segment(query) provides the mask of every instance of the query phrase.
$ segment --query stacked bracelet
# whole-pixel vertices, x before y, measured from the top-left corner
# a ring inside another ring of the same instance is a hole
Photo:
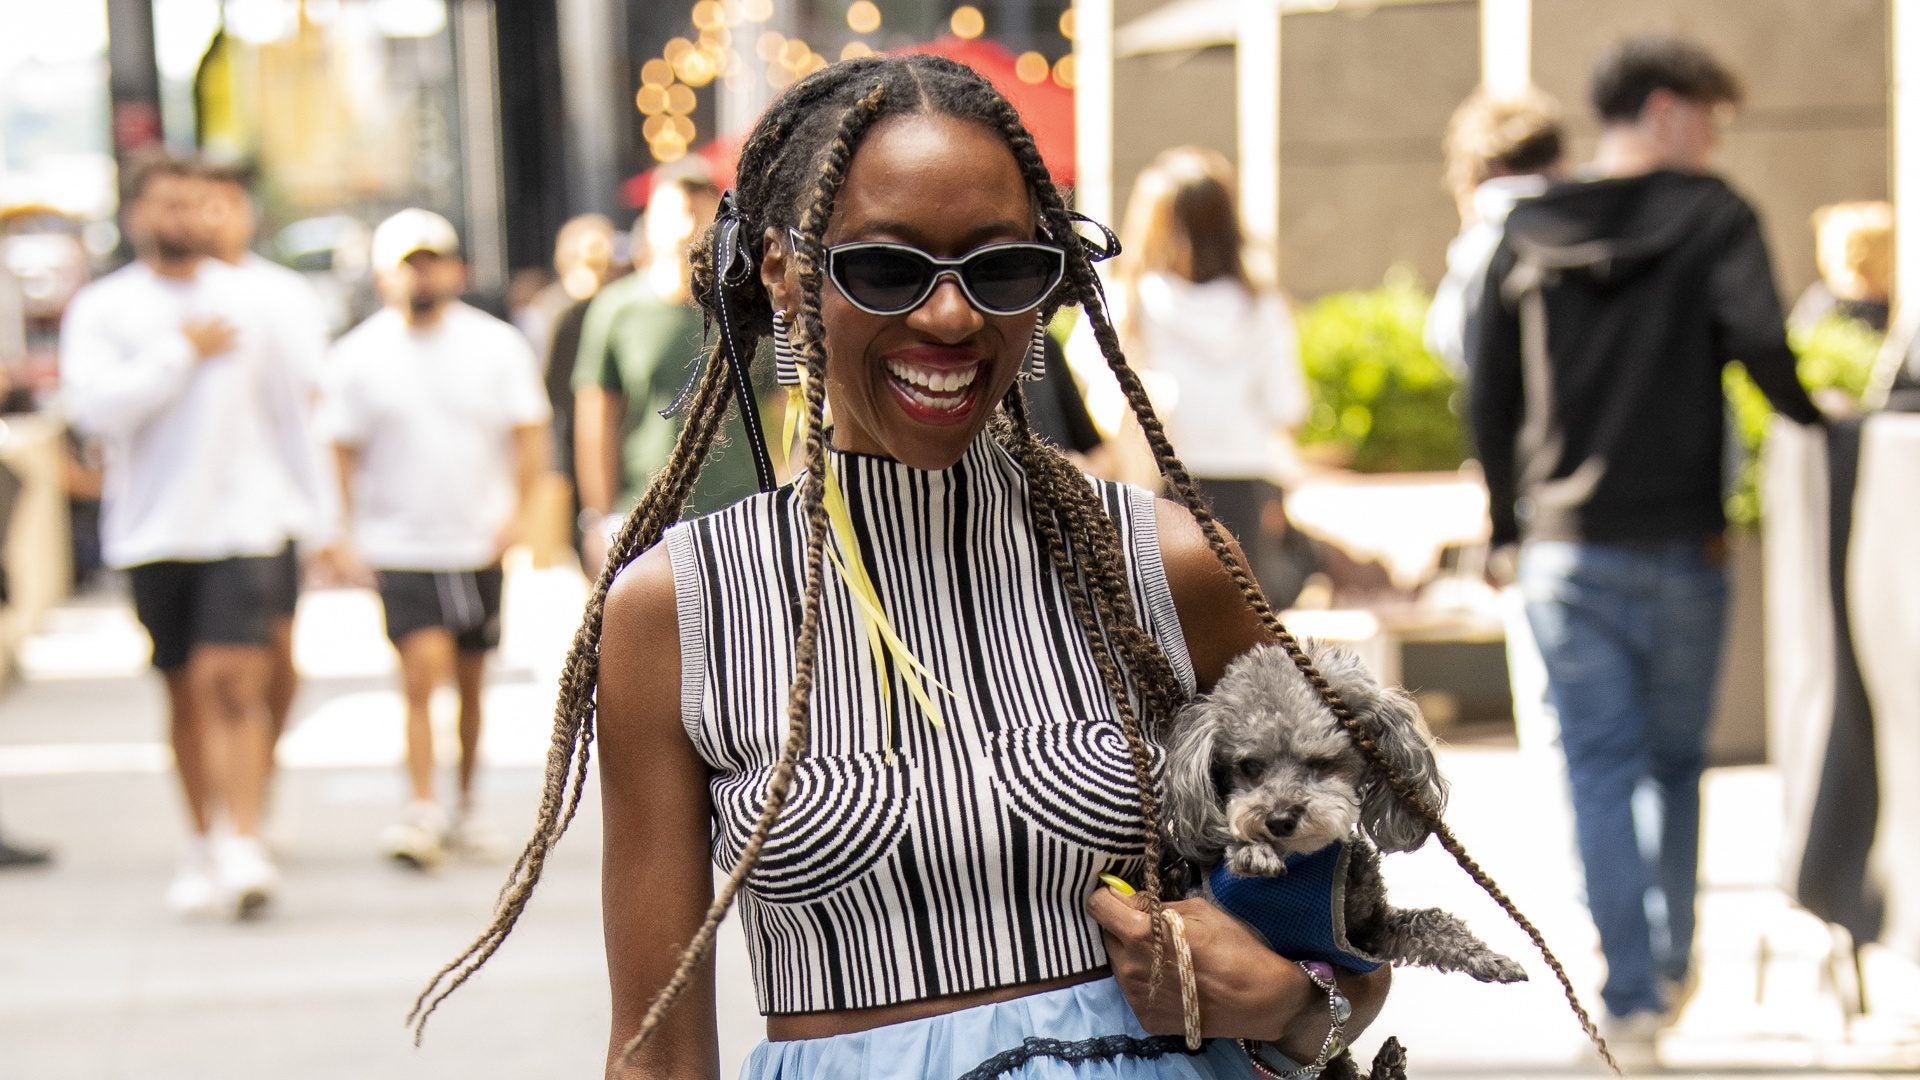
[[[1343,1047],[1343,1026],[1352,1014],[1351,1002],[1338,988],[1331,965],[1320,961],[1302,961],[1297,964],[1314,984],[1327,993],[1330,1027],[1317,1056],[1313,1062],[1285,1073],[1275,1070],[1260,1058],[1257,1045],[1251,1040],[1240,1039],[1239,1044],[1251,1063],[1256,1073],[1267,1080],[1307,1080],[1318,1075]]]

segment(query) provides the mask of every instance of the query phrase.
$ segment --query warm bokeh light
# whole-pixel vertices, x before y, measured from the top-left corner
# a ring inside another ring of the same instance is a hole
[[[1062,88],[1071,89],[1075,86],[1075,63],[1073,55],[1069,54],[1057,61],[1053,69],[1053,81]]]
[[[663,86],[652,84],[641,87],[636,97],[636,105],[641,113],[650,117],[658,114],[666,110],[667,92]]]
[[[668,119],[670,132],[679,138],[682,142],[691,143],[694,139],[698,129],[691,118],[684,116],[670,116]]]
[[[855,32],[861,34],[872,34],[882,26],[882,14],[877,5],[870,0],[856,0],[848,8],[846,19],[848,26]]]
[[[874,51],[869,45],[860,41],[853,41],[845,44],[838,57],[843,61],[874,55]]]
[[[641,80],[643,85],[664,87],[674,81],[675,75],[672,65],[666,60],[656,58],[648,61],[641,67]]]
[[[774,13],[773,0],[746,0],[743,11],[743,15],[746,21],[757,23],[764,22],[772,17]]]
[[[693,87],[701,87],[709,84],[718,73],[717,66],[712,53],[702,50],[687,53],[675,66],[675,70],[681,82]]]
[[[1050,63],[1044,55],[1034,50],[1019,55],[1015,65],[1015,74],[1022,81],[1029,84],[1039,84],[1048,78],[1050,71]]]
[[[1071,41],[1076,37],[1075,8],[1070,7],[1061,13],[1058,24],[1061,35]]]
[[[725,26],[726,12],[724,6],[716,0],[699,0],[692,9],[691,21],[697,29],[706,30]]]
[[[683,84],[676,83],[666,89],[666,112],[673,115],[684,115],[692,111],[697,106],[697,98],[692,88]]]
[[[786,40],[784,35],[777,31],[769,30],[761,33],[756,42],[755,51],[757,56],[763,61],[770,63],[774,62],[780,57],[782,48]]]
[[[642,130],[645,137],[649,142],[657,141],[666,132],[671,129],[671,118],[664,115],[651,115],[644,121]]]
[[[675,62],[688,53],[694,50],[695,46],[693,42],[683,37],[675,37],[667,42],[662,51],[662,56],[669,62]]]
[[[784,66],[797,71],[804,67],[811,52],[810,47],[803,41],[796,38],[786,40],[782,45],[778,55],[778,61]]]
[[[954,10],[949,21],[951,31],[955,36],[965,39],[975,39],[985,32],[985,17],[979,9],[971,5],[962,5]]]
[[[686,141],[679,139],[675,133],[669,131],[660,139],[650,142],[649,149],[655,159],[663,163],[671,163],[684,157],[687,153],[688,145]]]
[[[701,47],[723,47],[732,43],[732,32],[724,26],[714,28],[701,30],[699,37]]]

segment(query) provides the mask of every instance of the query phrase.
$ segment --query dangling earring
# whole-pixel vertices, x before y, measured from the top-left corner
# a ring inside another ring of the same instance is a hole
[[[1045,350],[1047,329],[1045,320],[1037,317],[1025,368],[1021,374],[1021,380],[1029,382],[1037,382],[1045,377],[1047,367]]]
[[[786,318],[783,311],[775,310],[772,316],[772,332],[777,384],[786,387],[799,387],[800,381],[794,351],[790,340]]]

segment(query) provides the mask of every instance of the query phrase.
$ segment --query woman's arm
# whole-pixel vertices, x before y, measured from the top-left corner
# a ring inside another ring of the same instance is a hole
[[[1304,1063],[1314,1059],[1329,1028],[1324,996],[1295,964],[1270,950],[1244,926],[1203,898],[1169,903],[1184,919],[1200,990],[1203,1030],[1209,1035],[1228,1035],[1276,1042],[1286,1055]],[[1156,512],[1161,555],[1199,685],[1210,689],[1234,656],[1272,640],[1213,553],[1200,526],[1184,506],[1161,499]],[[1162,972],[1159,992],[1149,995],[1152,942],[1149,920],[1128,902],[1103,887],[1089,901],[1089,911],[1102,924],[1113,970],[1145,1027],[1156,1034],[1180,1034],[1183,1030],[1179,986],[1170,968]],[[1391,982],[1391,969],[1384,965],[1369,975],[1339,974],[1337,981],[1354,1006],[1344,1031],[1349,1043],[1380,1013]]]
[[[712,960],[708,958],[633,1066],[620,1065],[621,1049],[638,1030],[654,995],[670,980],[684,944],[694,937],[712,898],[709,840],[711,810],[707,770],[681,724],[678,628],[671,563],[664,543],[643,554],[616,578],[607,600],[599,663],[597,736],[604,825],[602,877],[603,921],[611,990],[612,1024],[606,1074],[609,1080],[719,1077]]]

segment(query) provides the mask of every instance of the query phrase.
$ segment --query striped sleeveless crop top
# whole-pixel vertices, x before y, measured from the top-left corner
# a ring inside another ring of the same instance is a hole
[[[1099,931],[1082,906],[1104,871],[1138,880],[1144,839],[1135,778],[1116,712],[1042,542],[1030,529],[1025,476],[1006,450],[984,432],[951,469],[925,472],[882,457],[833,453],[867,571],[901,639],[951,695],[939,692],[945,724],[938,730],[898,681],[885,698],[853,599],[830,565],[826,571],[808,750],[740,901],[760,1010],[781,1013],[872,1007],[1074,975],[1107,962]],[[675,579],[682,664],[682,720],[698,752],[711,768],[714,862],[731,870],[749,837],[787,730],[786,706],[804,592],[805,516],[802,498],[791,484],[671,528],[666,535]],[[1133,603],[1189,693],[1194,678],[1159,554],[1153,497],[1143,489],[1093,481],[1126,547]]]

